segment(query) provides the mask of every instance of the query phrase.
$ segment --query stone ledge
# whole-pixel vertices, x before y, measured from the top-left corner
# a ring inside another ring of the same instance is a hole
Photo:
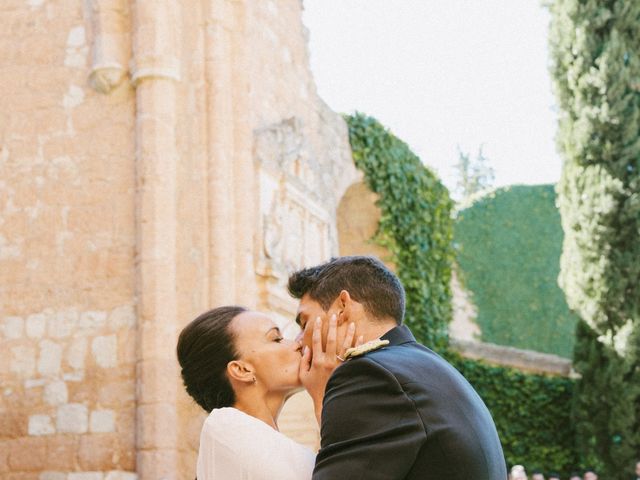
[[[523,371],[540,374],[545,374],[569,377],[575,377],[576,373],[572,370],[572,361],[556,355],[527,350],[487,343],[450,338],[451,346],[463,356],[471,359],[482,360],[488,363],[503,366],[512,367]]]

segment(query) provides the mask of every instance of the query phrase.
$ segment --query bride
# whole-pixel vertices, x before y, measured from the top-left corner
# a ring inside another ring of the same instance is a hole
[[[179,337],[177,351],[182,377],[188,394],[209,414],[202,428],[197,465],[197,480],[300,480],[311,479],[314,466],[315,455],[309,450],[279,432],[277,420],[284,402],[304,384],[313,399],[316,415],[319,421],[326,382],[346,349],[353,346],[355,327],[350,325],[340,347],[337,346],[335,317],[330,320],[326,346],[323,351],[321,340],[321,319],[316,319],[313,331],[313,353],[296,341],[284,339],[279,329],[268,316],[236,306],[226,306],[214,309],[199,316],[184,328]]]

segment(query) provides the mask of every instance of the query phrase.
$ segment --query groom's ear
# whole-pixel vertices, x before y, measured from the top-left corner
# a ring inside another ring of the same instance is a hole
[[[255,375],[253,369],[251,365],[241,361],[234,360],[227,364],[227,374],[231,380],[246,383],[255,383]]]
[[[338,296],[338,325],[340,325],[348,320],[351,312],[352,303],[353,301],[348,291],[343,289]]]

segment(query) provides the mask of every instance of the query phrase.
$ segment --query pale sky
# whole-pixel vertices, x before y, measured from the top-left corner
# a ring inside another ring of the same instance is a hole
[[[334,111],[350,113],[357,110],[375,117],[409,145],[425,164],[433,168],[450,188],[455,185],[454,165],[458,160],[457,145],[475,155],[480,144],[496,174],[495,185],[554,183],[560,179],[561,162],[553,141],[556,130],[555,104],[548,67],[547,32],[549,15],[538,0],[304,0],[305,11],[303,20],[310,33],[309,46],[311,67],[321,96]]]

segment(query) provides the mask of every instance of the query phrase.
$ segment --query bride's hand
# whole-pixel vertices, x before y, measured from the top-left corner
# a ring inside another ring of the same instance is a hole
[[[320,425],[322,402],[328,380],[335,369],[343,360],[345,351],[353,345],[355,330],[355,323],[350,323],[340,347],[338,347],[338,333],[336,316],[332,315],[329,324],[325,351],[322,347],[322,318],[316,317],[312,337],[312,349],[305,348],[301,361],[299,374],[302,384],[309,393],[313,400],[317,419]]]

